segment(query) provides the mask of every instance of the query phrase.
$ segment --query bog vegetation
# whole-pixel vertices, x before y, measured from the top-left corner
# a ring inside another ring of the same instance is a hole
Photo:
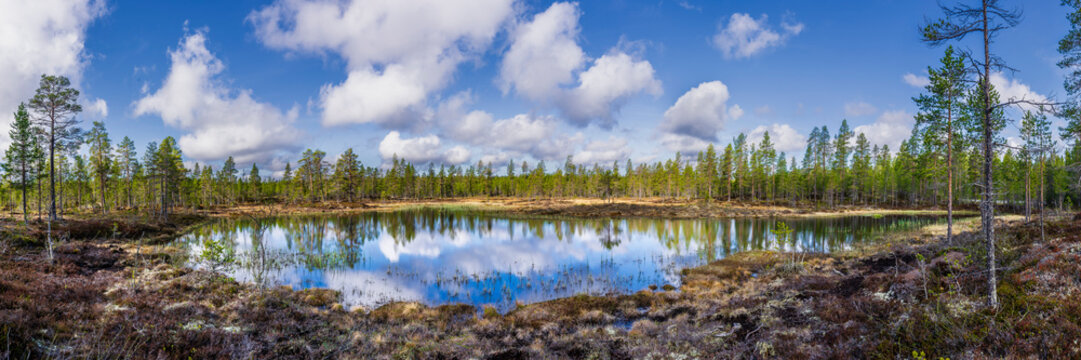
[[[1081,11],[1081,0],[1063,0],[1071,28],[1058,44],[1068,97],[1061,103],[1001,97],[989,80],[994,73],[1011,70],[994,45],[995,38],[1021,23],[1021,12],[993,0],[963,1],[947,6],[920,27],[919,39],[944,51],[940,61],[928,67],[929,83],[913,101],[919,110],[914,126],[897,149],[872,143],[843,119],[813,128],[801,158],[778,151],[768,132],[756,141],[741,133],[726,143],[661,161],[583,164],[570,157],[555,163],[512,160],[504,164],[414,164],[396,157],[382,164],[363,164],[351,148],[335,156],[310,148],[274,175],[255,164],[237,164],[231,156],[219,166],[185,163],[176,139],[167,137],[138,150],[130,137],[110,134],[104,123],[80,124],[79,92],[63,76],[43,75],[38,90],[15,112],[9,135],[12,143],[3,155],[2,208],[18,215],[23,225],[45,221],[52,265],[53,223],[70,214],[127,212],[166,222],[178,212],[246,204],[347,202],[478,197],[570,198],[655,198],[756,203],[821,208],[855,205],[886,207],[980,207],[979,233],[952,239],[952,220],[944,243],[895,250],[867,259],[803,258],[763,255],[761,263],[732,261],[687,272],[686,292],[669,296],[642,293],[615,298],[576,297],[542,307],[531,307],[509,315],[488,314],[479,319],[401,304],[361,317],[339,317],[334,324],[302,306],[309,298],[279,289],[278,299],[203,272],[161,266],[146,274],[181,283],[154,289],[112,288],[101,279],[88,277],[95,285],[84,293],[71,291],[43,261],[30,266],[0,259],[26,285],[49,280],[50,287],[0,283],[0,292],[63,296],[79,307],[107,298],[97,295],[110,288],[107,300],[164,313],[156,294],[170,295],[194,315],[212,312],[193,298],[205,295],[234,313],[235,323],[266,325],[270,313],[286,308],[295,321],[279,328],[348,343],[361,351],[417,350],[414,334],[434,332],[489,350],[521,347],[541,338],[558,340],[544,349],[569,357],[579,350],[632,348],[624,354],[644,356],[664,342],[728,353],[812,357],[815,350],[835,354],[909,354],[920,358],[933,349],[994,357],[1047,350],[1060,357],[1077,357],[1077,301],[1076,283],[1078,222],[1054,224],[1047,233],[1020,226],[1004,233],[996,249],[995,211],[1004,209],[1042,217],[1048,209],[1073,210],[1081,199]],[[198,353],[193,347],[242,337],[253,329],[220,328],[216,341],[204,333],[165,345],[175,324],[201,329],[202,325],[177,316],[147,336],[124,327],[132,321],[108,318],[135,354],[183,353],[164,346],[191,345],[195,357],[242,353],[239,345]],[[77,278],[97,251],[111,261],[100,269],[120,269],[120,254],[90,245],[73,243],[58,248],[58,261]],[[335,355],[341,348],[329,341],[314,345],[285,335],[258,343],[260,356],[282,355],[275,346],[289,345],[290,354]],[[29,309],[41,322],[2,327],[19,336],[46,325],[55,309],[25,297],[0,299]],[[599,308],[581,315],[595,331],[580,336],[564,324],[548,325],[562,303],[577,310]],[[364,343],[375,336],[345,339],[349,325],[390,340]],[[635,321],[629,332],[615,332],[613,314]],[[1058,138],[1052,135],[1050,115],[1066,120]],[[247,307],[237,304],[239,292],[263,302]],[[1006,129],[1016,129],[1020,142],[1006,142]],[[802,282],[776,281],[791,273],[802,274]],[[406,321],[391,315],[398,309],[416,315]],[[231,256],[223,248],[207,247],[212,256]],[[46,347],[17,342],[36,355]],[[449,354],[464,354],[463,346],[445,345]],[[975,298],[985,299],[987,311],[975,310]],[[410,324],[387,330],[387,319]],[[155,324],[155,319],[139,318],[139,325]],[[447,326],[458,318],[469,327]],[[613,339],[629,333],[632,343]],[[813,321],[820,330],[802,330]],[[128,307],[109,310],[124,315]]]

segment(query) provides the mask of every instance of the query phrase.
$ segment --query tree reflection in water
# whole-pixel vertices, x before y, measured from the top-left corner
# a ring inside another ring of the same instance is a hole
[[[655,285],[671,284],[678,287],[680,270],[749,250],[824,252],[841,250],[894,231],[900,231],[937,222],[937,218],[921,216],[795,218],[782,220],[792,229],[783,239],[773,233],[779,219],[710,219],[688,220],[637,218],[619,219],[511,218],[489,213],[442,209],[415,209],[406,211],[327,216],[296,216],[256,219],[224,220],[197,230],[177,240],[193,254],[199,254],[202,240],[214,239],[235,249],[239,265],[226,270],[234,277],[264,286],[327,287],[341,290],[348,305],[375,306],[395,300],[414,300],[434,305],[458,302],[493,305],[502,310],[512,308],[516,302],[528,303],[583,293],[633,292]]]

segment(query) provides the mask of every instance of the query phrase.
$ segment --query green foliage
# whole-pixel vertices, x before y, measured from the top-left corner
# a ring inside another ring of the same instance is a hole
[[[36,178],[35,171],[40,169],[34,166],[44,158],[44,153],[39,142],[27,111],[25,104],[20,104],[14,115],[14,121],[8,135],[12,142],[5,152],[3,168],[12,184],[21,191],[22,208],[24,223],[29,222],[29,213],[27,203],[28,190]]]
[[[235,251],[231,245],[226,243],[224,239],[220,239],[215,237],[205,237],[201,242],[202,250],[199,255],[200,257],[212,270],[217,271],[233,264],[236,260]]]

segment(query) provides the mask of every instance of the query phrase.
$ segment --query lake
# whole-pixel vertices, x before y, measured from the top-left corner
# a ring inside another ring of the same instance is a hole
[[[922,216],[860,216],[801,218],[678,219],[628,218],[617,219],[523,218],[488,213],[432,208],[326,216],[293,216],[258,219],[224,220],[199,228],[176,241],[187,250],[190,267],[211,267],[241,280],[266,286],[287,285],[296,289],[318,287],[341,290],[345,306],[360,305],[371,308],[393,301],[417,301],[431,305],[454,303],[494,306],[502,312],[513,308],[516,303],[526,304],[579,294],[631,293],[654,286],[680,285],[680,271],[745,250],[828,252],[847,249],[892,231],[902,231],[940,222],[941,218]],[[786,237],[775,233],[778,225],[792,230]]]

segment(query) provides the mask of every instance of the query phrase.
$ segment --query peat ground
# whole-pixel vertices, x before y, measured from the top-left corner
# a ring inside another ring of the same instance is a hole
[[[971,222],[961,224],[952,244],[945,244],[939,227],[891,235],[872,245],[847,253],[807,256],[770,252],[746,252],[684,272],[680,290],[644,290],[630,295],[578,296],[522,306],[505,314],[461,305],[430,307],[414,303],[394,303],[375,309],[343,309],[334,290],[265,288],[237,282],[216,273],[177,266],[178,249],[157,245],[208,218],[203,215],[180,215],[167,222],[148,221],[134,216],[72,218],[53,230],[65,240],[56,245],[54,261],[47,260],[40,223],[27,228],[8,220],[0,234],[0,358],[399,358],[462,359],[569,358],[624,359],[761,358],[1081,358],[1081,220],[1062,219],[1047,224],[1043,242],[1036,222],[999,221],[998,242],[1000,309],[984,307],[986,292],[985,249]],[[235,210],[223,214],[249,214],[253,211]]]

